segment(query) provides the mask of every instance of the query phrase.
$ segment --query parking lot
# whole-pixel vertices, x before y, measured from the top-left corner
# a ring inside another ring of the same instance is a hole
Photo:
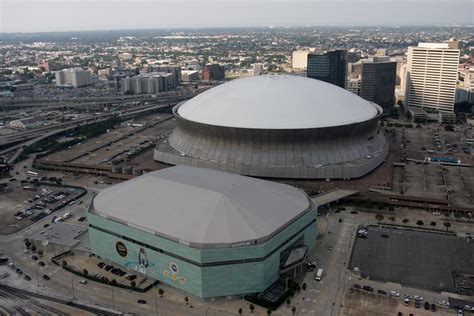
[[[454,271],[460,271],[464,274],[474,274],[474,242],[468,242],[467,238],[462,238],[445,234],[392,228],[382,228],[369,225],[367,238],[357,238],[355,242],[350,263],[350,269],[359,268],[362,277],[385,282],[392,282],[413,287],[438,291],[457,292],[453,275]]]
[[[44,185],[36,187],[32,185],[27,185],[28,189],[22,189],[18,187],[10,191],[5,192],[1,195],[2,203],[0,206],[0,219],[3,224],[0,228],[0,234],[9,234],[20,230],[43,218],[50,216],[51,214],[67,205],[74,203],[73,200],[83,191],[78,189],[63,187],[56,187]]]

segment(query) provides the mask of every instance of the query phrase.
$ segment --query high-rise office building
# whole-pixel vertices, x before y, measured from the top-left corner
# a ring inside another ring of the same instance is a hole
[[[55,72],[56,82],[56,86],[71,86],[76,88],[92,84],[91,73],[82,69],[78,67],[76,68],[66,69],[59,71]]]
[[[385,113],[389,113],[392,110],[395,103],[396,68],[396,61],[391,61],[389,57],[373,57],[362,62],[362,69],[360,91],[360,96],[366,100],[374,102],[382,107]]]
[[[357,95],[360,95],[361,81],[361,79],[359,75],[358,77],[350,78],[348,78],[347,83],[347,90]]]
[[[409,47],[408,51],[406,93],[405,102],[410,107],[416,107],[429,108],[444,112],[453,112],[458,74],[458,69],[460,53],[460,49],[451,49],[447,43],[421,43],[416,47]]]
[[[347,60],[347,50],[335,50],[318,54],[316,53],[312,53],[308,54],[307,69],[307,77],[324,81],[338,86],[342,88],[346,88]]]

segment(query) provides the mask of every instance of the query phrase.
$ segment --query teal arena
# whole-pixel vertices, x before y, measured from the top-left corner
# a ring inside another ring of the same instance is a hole
[[[236,297],[244,294],[262,292],[287,275],[301,268],[307,254],[315,245],[317,233],[316,228],[317,208],[303,191],[288,185],[243,176],[215,170],[185,166],[176,166],[147,174],[105,189],[96,195],[90,205],[88,215],[91,252],[103,259],[113,262],[139,274],[158,280],[186,293],[205,300],[221,297]]]

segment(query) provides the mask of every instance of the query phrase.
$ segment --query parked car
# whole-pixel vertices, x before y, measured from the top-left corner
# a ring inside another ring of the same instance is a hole
[[[30,276],[25,274],[24,277],[25,280],[30,281],[31,281],[31,277]]]
[[[39,266],[44,267],[45,265],[45,263],[43,261],[39,261],[38,264]]]
[[[378,290],[377,292],[378,294],[387,295],[387,292],[383,290]]]
[[[140,299],[137,301],[139,304],[146,304],[147,303],[146,300]]]
[[[363,290],[370,292],[373,292],[374,290],[372,287],[368,286],[363,286]]]
[[[390,290],[390,296],[398,297],[401,295],[397,292],[392,290],[391,292]]]
[[[357,289],[361,289],[361,285],[357,284],[354,284],[353,287]]]
[[[39,258],[35,255],[34,255],[30,258],[33,258],[31,259],[37,261],[38,259]]]
[[[15,272],[19,274],[23,274],[23,272],[20,268],[16,268],[15,271]]]
[[[48,275],[44,274],[42,277],[43,279],[48,281],[49,279],[50,281],[50,277]]]
[[[85,284],[83,285],[87,284],[87,280],[82,279],[82,280],[79,281],[80,284]]]

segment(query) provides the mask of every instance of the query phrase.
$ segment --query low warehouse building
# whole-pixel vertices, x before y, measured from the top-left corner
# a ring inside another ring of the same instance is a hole
[[[307,253],[315,245],[317,209],[308,196],[299,189],[286,185],[215,170],[183,166],[179,166],[149,173],[103,190],[93,199],[88,214],[91,249],[92,253],[144,275],[158,280],[199,298],[205,299],[262,292],[279,280],[281,274],[300,267]]]

